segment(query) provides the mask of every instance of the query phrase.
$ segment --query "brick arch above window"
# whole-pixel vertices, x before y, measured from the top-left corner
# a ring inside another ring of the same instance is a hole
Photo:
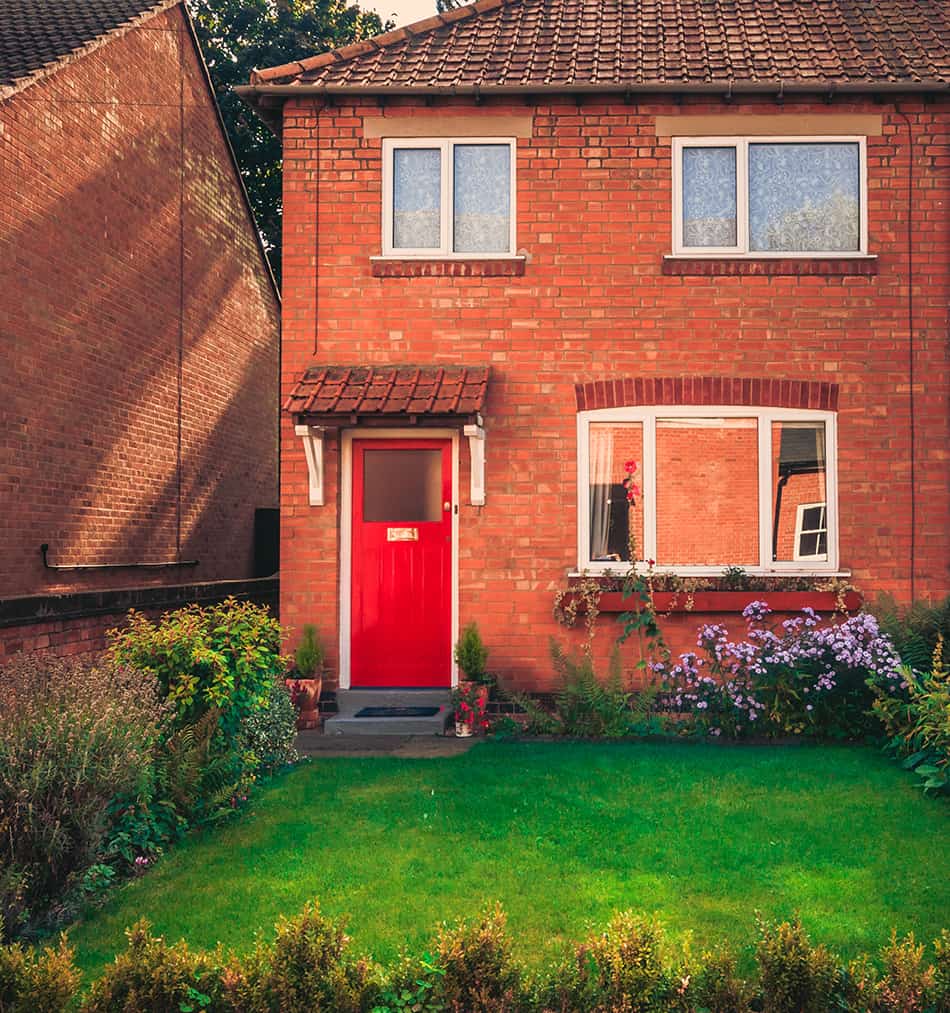
[[[743,406],[772,407],[837,411],[839,384],[824,382],[770,378],[746,378],[715,376],[687,376],[683,377],[624,377],[598,380],[574,384],[578,412],[606,408],[661,405],[680,406]]]

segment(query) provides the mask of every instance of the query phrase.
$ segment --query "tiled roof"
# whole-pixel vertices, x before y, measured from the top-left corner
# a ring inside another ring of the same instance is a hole
[[[0,0],[0,88],[11,85],[55,65],[65,57],[84,49],[92,43],[148,13],[172,6],[178,0]]]
[[[385,416],[404,415],[448,416],[471,415],[482,411],[489,374],[489,367],[447,366],[443,367],[399,365],[395,366],[316,366],[307,370],[284,402],[283,409],[296,415]]]
[[[251,84],[297,84],[338,89],[511,89],[591,87],[698,86],[734,83],[844,85],[900,84],[910,82],[950,83],[950,0],[479,0],[479,2],[341,49],[253,74]]]

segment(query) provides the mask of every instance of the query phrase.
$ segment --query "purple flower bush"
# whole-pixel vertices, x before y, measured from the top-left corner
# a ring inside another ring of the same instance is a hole
[[[705,624],[697,632],[698,653],[683,653],[676,663],[661,662],[653,665],[667,708],[689,716],[687,727],[707,735],[737,737],[749,734],[798,734],[840,738],[856,738],[875,727],[868,715],[874,698],[871,685],[897,695],[906,689],[897,652],[871,615],[863,612],[835,625],[820,627],[821,617],[808,607],[799,616],[770,624],[771,609],[765,601],[752,601],[742,613],[747,625],[745,639],[733,641],[722,624]]]

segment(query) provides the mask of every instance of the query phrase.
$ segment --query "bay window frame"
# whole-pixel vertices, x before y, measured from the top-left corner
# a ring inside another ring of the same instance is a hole
[[[837,492],[837,414],[831,411],[748,406],[663,406],[597,409],[577,412],[577,572],[591,574],[624,573],[630,570],[630,562],[590,560],[590,423],[640,423],[642,427],[642,460],[633,480],[640,486],[643,521],[643,544],[638,546],[640,557],[636,562],[642,567],[648,559],[657,559],[656,468],[656,420],[684,418],[751,418],[757,421],[759,564],[741,567],[751,575],[812,575],[837,573],[839,566]],[[827,561],[772,561],[772,535],[774,491],[772,480],[772,429],[775,422],[822,422],[825,427],[825,473],[827,540],[828,544]],[[736,561],[725,560],[717,565],[673,565],[657,563],[653,571],[690,576],[716,576]],[[709,490],[708,495],[715,496],[715,490]]]
[[[851,259],[868,257],[867,137],[859,135],[749,136],[718,136],[676,137],[672,139],[672,176],[673,256],[694,259],[705,257],[747,259],[805,259],[824,258]],[[762,251],[749,249],[749,144],[830,144],[834,143],[858,144],[859,157],[859,249],[854,251]],[[732,247],[685,246],[683,240],[683,149],[699,147],[733,147],[736,152],[736,209],[737,243]]]
[[[485,260],[510,259],[516,256],[516,172],[517,138],[511,137],[454,136],[423,138],[382,138],[382,258],[398,260]],[[507,251],[485,252],[477,251],[453,252],[454,203],[454,149],[455,145],[507,145],[509,149],[509,247]],[[423,248],[397,247],[393,245],[394,215],[394,152],[398,149],[437,149],[441,151],[440,166],[440,246]]]

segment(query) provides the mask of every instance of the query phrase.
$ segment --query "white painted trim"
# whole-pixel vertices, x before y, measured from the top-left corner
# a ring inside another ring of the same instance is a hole
[[[382,139],[382,255],[380,259],[450,259],[481,260],[510,259],[516,257],[517,211],[516,172],[517,154],[517,137],[454,136],[450,137],[436,137],[386,138]],[[455,144],[468,145],[508,145],[510,172],[509,247],[507,251],[457,253],[453,248],[454,148]],[[393,150],[406,148],[431,149],[440,151],[441,184],[440,219],[440,246],[436,248],[406,248],[393,246]]]
[[[485,469],[486,453],[486,439],[484,427],[478,425],[465,425],[464,434],[469,439],[470,459],[470,501],[473,506],[485,506],[486,498]]]
[[[324,506],[324,444],[323,440],[324,430],[320,427],[297,424],[294,433],[302,438],[308,471],[308,501],[311,506]]]
[[[656,468],[655,439],[657,418],[755,418],[758,426],[759,520],[759,565],[743,567],[748,573],[759,575],[830,575],[839,571],[837,489],[837,416],[834,412],[803,409],[745,406],[688,406],[663,405],[599,409],[579,412],[577,416],[577,573],[623,575],[630,565],[589,559],[589,425],[593,422],[641,422],[643,426],[643,464],[641,489],[644,523],[644,543],[638,564],[643,565],[647,559],[656,559]],[[773,493],[771,477],[772,423],[781,421],[794,422],[811,421],[825,423],[828,558],[805,568],[798,562],[771,561],[771,534]],[[673,572],[683,576],[708,576],[721,574],[728,562],[713,566],[685,566],[655,565],[655,572]]]
[[[868,201],[866,137],[854,135],[752,136],[738,137],[675,137],[672,141],[673,180],[672,185],[672,256],[685,258],[722,257],[741,259],[814,259],[822,258],[857,259],[868,257]],[[849,143],[858,145],[859,159],[859,249],[855,251],[753,251],[748,248],[749,209],[748,204],[748,149],[750,144],[778,144],[783,143]],[[683,245],[682,224],[682,149],[695,147],[733,147],[736,151],[737,242],[736,247],[687,247]]]
[[[354,439],[450,439],[452,462],[452,532],[450,646],[451,668],[451,687],[458,685],[458,668],[454,658],[454,646],[459,636],[459,493],[459,433],[457,429],[420,429],[416,427],[399,429],[352,429],[341,432],[340,507],[340,546],[339,569],[340,574],[339,631],[339,688],[345,690],[350,688],[350,654],[351,616],[350,601],[352,581],[352,443]]]

